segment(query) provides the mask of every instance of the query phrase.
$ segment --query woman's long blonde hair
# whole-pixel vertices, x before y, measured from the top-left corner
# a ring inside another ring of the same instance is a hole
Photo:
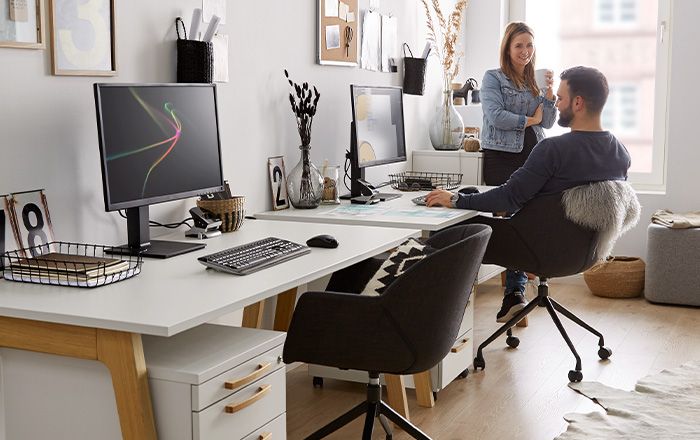
[[[523,22],[512,22],[507,25],[501,44],[500,53],[500,66],[503,73],[520,89],[526,88],[531,90],[534,96],[538,96],[540,92],[535,80],[534,69],[536,53],[533,53],[530,63],[526,65],[522,76],[516,71],[511,61],[510,54],[510,45],[513,39],[518,35],[526,33],[534,38],[534,33],[530,27]]]

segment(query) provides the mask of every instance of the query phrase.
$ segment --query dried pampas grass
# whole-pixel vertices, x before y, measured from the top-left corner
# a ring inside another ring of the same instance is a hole
[[[453,11],[449,16],[445,17],[440,6],[440,0],[431,0],[432,10],[428,3],[428,0],[421,0],[424,7],[427,19],[428,35],[428,40],[434,47],[442,67],[446,90],[448,90],[452,81],[459,72],[459,62],[462,54],[457,52],[458,39],[461,32],[461,25],[464,12],[467,6],[467,0],[457,0]],[[437,30],[433,18],[434,14],[438,25]]]

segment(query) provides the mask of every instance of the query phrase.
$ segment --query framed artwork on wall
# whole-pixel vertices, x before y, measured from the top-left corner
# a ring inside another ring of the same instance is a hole
[[[272,202],[273,210],[280,210],[289,208],[289,204],[286,185],[286,173],[284,163],[283,156],[268,157],[268,167],[272,197]]]
[[[52,70],[54,75],[91,76],[116,76],[116,60],[114,0],[49,0],[49,11],[51,35],[51,46]]]
[[[43,0],[4,0],[0,6],[0,47],[39,49],[45,49],[44,36],[44,5]]]

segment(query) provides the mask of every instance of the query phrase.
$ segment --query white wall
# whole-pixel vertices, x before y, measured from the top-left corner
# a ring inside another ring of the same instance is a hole
[[[111,78],[83,77],[59,77],[50,75],[50,49],[42,51],[0,48],[0,148],[0,194],[45,187],[58,239],[112,244],[126,240],[125,222],[117,214],[104,212],[92,86],[92,82],[175,82],[175,43],[174,18],[180,14],[188,24],[192,8],[201,7],[201,2],[192,0],[155,1],[119,0],[116,4],[118,76]],[[342,165],[349,138],[350,107],[349,84],[384,85],[401,85],[401,74],[377,73],[354,68],[316,65],[316,0],[276,2],[228,2],[228,22],[221,30],[230,36],[229,66],[230,82],[219,85],[219,110],[225,175],[235,193],[247,195],[247,210],[251,213],[272,208],[267,173],[267,157],[284,154],[288,171],[297,163],[299,139],[287,97],[289,90],[282,70],[286,68],[297,82],[306,81],[316,85],[321,94],[312,134],[312,159],[320,163],[325,158]],[[431,58],[425,97],[405,95],[406,137],[409,149],[430,147],[426,126],[439,95],[440,73],[436,58]],[[399,42],[407,42],[419,52],[425,44],[425,18],[418,1],[409,5],[403,0],[382,0],[379,11],[392,13],[399,18]],[[195,203],[191,200],[161,204],[151,209],[151,218],[162,221],[179,220],[187,216],[187,209]],[[388,172],[402,168],[403,164],[368,171],[369,180],[384,180]],[[369,0],[360,0],[360,9],[366,9]]]

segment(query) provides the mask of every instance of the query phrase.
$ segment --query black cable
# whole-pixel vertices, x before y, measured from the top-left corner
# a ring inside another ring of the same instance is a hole
[[[188,223],[193,217],[189,217],[177,223],[171,223],[163,224],[149,219],[149,227],[163,227],[169,229],[175,229],[183,225],[190,227],[194,227]],[[126,220],[127,216],[121,211],[123,210],[118,210],[119,215]]]
[[[350,160],[350,152],[346,150],[346,154],[344,166],[344,174],[343,181],[345,186],[348,191],[351,191],[351,189],[348,185],[348,181],[350,177],[348,173],[350,169],[351,165]]]

